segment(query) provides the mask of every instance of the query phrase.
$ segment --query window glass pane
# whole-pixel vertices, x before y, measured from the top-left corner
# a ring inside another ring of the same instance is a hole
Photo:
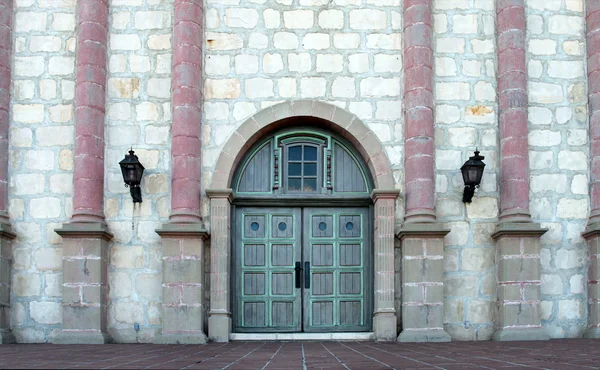
[[[287,159],[292,160],[302,160],[302,146],[298,145],[299,146],[295,146],[289,147],[288,154],[289,158]]]
[[[316,191],[316,182],[317,184],[316,178],[311,178],[313,179],[304,179],[304,187],[303,191]]]
[[[301,191],[301,179],[299,178],[289,178],[288,181],[288,189],[291,191]]]
[[[302,175],[301,170],[301,163],[289,163],[288,166],[288,176],[300,176]]]
[[[317,164],[315,163],[305,163],[304,166],[304,176],[316,176],[317,174]]]
[[[316,161],[317,159],[317,148],[309,146],[305,146],[304,149],[304,160],[307,161]]]

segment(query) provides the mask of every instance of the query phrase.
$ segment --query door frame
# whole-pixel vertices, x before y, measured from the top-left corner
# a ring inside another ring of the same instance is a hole
[[[248,118],[238,126],[223,146],[216,164],[212,170],[210,183],[205,191],[210,203],[209,221],[210,237],[210,297],[208,315],[208,336],[211,341],[228,342],[231,332],[230,277],[231,269],[231,210],[235,197],[232,188],[232,180],[239,164],[253,145],[266,136],[282,127],[292,119],[302,117],[320,120],[320,127],[342,136],[357,150],[367,166],[373,181],[373,187],[369,199],[373,207],[373,298],[373,330],[377,340],[396,340],[398,329],[396,298],[394,249],[396,245],[395,225],[401,218],[402,203],[396,201],[400,193],[395,176],[400,169],[398,164],[392,165],[383,146],[374,132],[355,115],[344,109],[326,102],[306,99],[302,100],[289,100],[263,109]]]

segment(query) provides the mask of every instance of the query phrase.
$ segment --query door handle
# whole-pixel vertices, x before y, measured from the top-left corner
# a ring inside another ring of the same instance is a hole
[[[297,289],[301,288],[301,278],[302,264],[300,261],[296,261],[295,264],[295,288]]]
[[[304,285],[305,289],[310,289],[310,262],[305,262],[304,270],[305,280]]]

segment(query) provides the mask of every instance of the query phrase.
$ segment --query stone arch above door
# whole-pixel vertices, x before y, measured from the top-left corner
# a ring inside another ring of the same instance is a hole
[[[375,189],[394,189],[394,183],[391,165],[384,149],[376,135],[355,115],[334,105],[313,100],[299,100],[280,103],[264,109],[245,120],[226,142],[218,159],[212,178],[210,189],[225,189],[230,188],[234,170],[249,148],[266,134],[279,128],[278,122],[290,118],[302,116],[316,117],[325,120],[330,123],[330,127],[323,127],[340,135],[350,142],[361,154],[369,169],[374,182]]]
[[[232,327],[231,314],[231,286],[230,282],[231,262],[231,203],[234,195],[231,186],[235,170],[250,148],[260,139],[281,127],[283,121],[296,117],[315,117],[324,121],[326,126],[321,128],[340,135],[356,148],[366,163],[372,176],[374,188],[372,192],[374,225],[373,246],[374,260],[373,329],[375,340],[395,340],[397,335],[397,322],[394,301],[394,252],[396,199],[399,191],[395,189],[391,166],[385,151],[375,134],[356,116],[337,106],[312,100],[300,100],[281,103],[264,109],[247,119],[229,138],[222,150],[213,173],[210,188],[205,191],[210,199],[210,256],[211,261],[210,282],[210,300],[208,337],[213,341],[222,342],[229,341]]]

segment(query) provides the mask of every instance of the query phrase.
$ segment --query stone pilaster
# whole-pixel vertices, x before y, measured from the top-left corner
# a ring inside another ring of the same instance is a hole
[[[600,223],[593,223],[588,225],[586,232],[582,234],[587,240],[589,246],[588,259],[589,262],[587,283],[588,299],[588,325],[583,335],[586,338],[600,338],[600,258]]]
[[[450,232],[438,223],[406,223],[397,235],[401,239],[402,253],[402,318],[403,330],[398,337],[399,342],[446,342],[451,340],[450,335],[443,329],[444,303],[444,273],[443,262],[444,248],[443,237]]]
[[[208,335],[210,340],[218,342],[228,342],[231,331],[230,278],[230,266],[231,244],[230,222],[231,204],[233,198],[232,189],[210,189],[205,192],[210,199],[211,231],[211,243],[210,298],[209,323],[208,322],[209,331]]]
[[[171,186],[172,190],[171,199],[171,212],[169,220],[172,223],[194,223],[201,222],[200,212],[201,174],[202,163],[201,159],[202,107],[202,70],[203,24],[204,18],[202,1],[196,0],[174,0],[174,7],[173,52],[172,73],[172,147],[171,151],[172,169]]]
[[[62,344],[96,344],[111,343],[112,339],[107,331],[108,289],[107,279],[108,271],[108,241],[114,236],[109,233],[105,224],[99,223],[70,223],[55,231],[63,237],[63,275],[62,306],[63,328],[52,340],[53,343]]]
[[[397,318],[394,305],[395,288],[394,287],[394,242],[395,212],[395,202],[398,195],[398,190],[374,190],[372,196],[374,203],[374,214],[375,220],[374,237],[374,312],[373,325],[375,336],[378,341],[392,341],[396,339],[397,331]]]
[[[168,344],[205,344],[207,339],[204,328],[204,243],[207,238],[207,234],[201,223],[192,223],[190,224],[165,224],[162,228],[155,231],[162,237],[163,253],[163,304],[162,334],[154,342]]]
[[[10,282],[12,262],[12,241],[16,236],[9,225],[4,223],[0,223],[0,344],[7,344],[14,343],[15,339],[10,329],[10,310],[11,306],[10,301],[10,295],[11,291],[10,286]]]
[[[404,58],[405,62],[404,71],[404,102],[405,152],[406,215],[405,219],[410,222],[435,222],[434,199],[435,178],[434,163],[433,71],[432,30],[433,19],[432,14],[432,0],[406,0],[404,4]]]
[[[496,322],[496,330],[493,335],[492,339],[498,341],[531,340],[545,340],[550,338],[542,329],[540,318],[541,275],[540,258],[540,236],[548,230],[540,228],[538,224],[530,223],[500,223],[492,237],[496,240],[497,252],[497,268],[498,312]]]

